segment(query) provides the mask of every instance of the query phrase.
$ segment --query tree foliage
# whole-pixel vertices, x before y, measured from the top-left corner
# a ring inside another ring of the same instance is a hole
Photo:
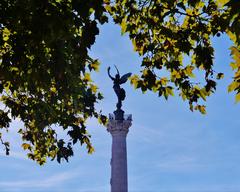
[[[30,151],[28,157],[42,164],[46,161],[46,157],[56,158],[60,162],[61,157],[67,160],[69,156],[73,155],[72,144],[79,142],[86,145],[89,153],[93,151],[84,123],[88,117],[99,116],[94,107],[95,103],[102,98],[101,94],[97,92],[97,87],[91,80],[90,71],[98,69],[99,62],[88,55],[89,50],[95,41],[95,37],[99,32],[97,25],[105,23],[108,20],[104,13],[103,1],[85,0],[78,1],[40,0],[42,1],[28,0],[21,1],[13,0],[2,0],[0,8],[0,28],[1,32],[0,47],[0,75],[1,83],[0,87],[1,97],[1,102],[4,104],[5,108],[1,110],[1,128],[8,128],[12,119],[19,118],[24,124],[24,128],[20,129],[19,132],[24,142],[22,147]],[[69,142],[57,138],[57,132],[51,127],[56,124],[64,129],[72,140]]]
[[[0,5],[0,99],[3,107],[0,111],[0,129],[8,129],[12,120],[17,118],[24,123],[24,128],[18,129],[24,142],[22,148],[29,151],[28,157],[41,164],[45,163],[48,157],[55,159],[60,162],[62,158],[68,160],[68,157],[73,155],[72,145],[78,142],[86,145],[89,153],[93,152],[93,148],[90,142],[90,136],[87,132],[85,125],[86,120],[90,117],[100,118],[100,122],[106,122],[106,117],[97,112],[94,104],[103,98],[91,78],[92,71],[97,71],[99,64],[98,60],[89,56],[89,51],[99,33],[99,25],[105,24],[110,16],[115,23],[121,25],[122,33],[128,35],[136,51],[142,59],[142,68],[141,75],[132,75],[131,82],[135,88],[139,88],[144,92],[148,90],[156,92],[159,96],[163,96],[167,99],[170,95],[179,94],[183,100],[189,101],[190,109],[205,113],[205,107],[203,103],[216,89],[217,80],[224,77],[224,72],[214,72],[214,49],[211,42],[212,37],[227,34],[235,45],[231,47],[231,53],[233,60],[231,66],[235,73],[233,80],[229,87],[229,91],[236,91],[236,101],[240,101],[240,1],[236,0],[123,0],[110,1],[106,0],[26,0],[22,1],[16,0],[1,0]],[[55,125],[67,132],[69,139],[58,139]],[[9,154],[9,143],[3,140],[0,133],[0,139],[6,150]]]
[[[230,91],[234,90],[237,91],[237,101],[239,97],[239,60],[240,20],[240,2],[232,0],[230,1],[225,0],[218,1],[210,0],[206,1],[202,0],[138,0],[126,0],[122,1],[118,0],[113,3],[109,3],[107,8],[116,23],[122,26],[122,33],[127,33],[132,41],[134,48],[142,58],[142,71],[141,76],[133,76],[131,80],[135,87],[140,88],[143,92],[150,90],[158,93],[159,96],[163,96],[167,99],[169,95],[179,94],[183,99],[188,101],[191,110],[198,110],[202,113],[205,113],[205,106],[201,104],[209,96],[216,90],[216,81],[224,77],[222,72],[216,73],[214,69],[214,49],[211,42],[212,37],[227,33],[234,42],[236,46],[231,48],[235,62],[231,65],[236,72],[233,84],[230,85],[231,87]],[[195,78],[196,74],[202,78]]]

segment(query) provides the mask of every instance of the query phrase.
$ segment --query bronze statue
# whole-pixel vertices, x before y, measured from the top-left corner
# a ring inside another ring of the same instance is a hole
[[[113,83],[113,88],[118,98],[118,102],[116,106],[117,106],[117,111],[115,111],[115,115],[118,114],[116,115],[120,118],[118,113],[122,113],[122,115],[120,115],[121,116],[123,115],[124,112],[121,110],[122,102],[125,99],[126,95],[125,91],[124,89],[120,87],[120,85],[126,83],[128,79],[131,75],[131,73],[128,73],[124,75],[121,78],[119,72],[116,66],[115,67],[117,71],[117,75],[116,73],[115,78],[111,76],[110,71],[110,67],[108,67],[108,74],[111,79],[112,79]],[[124,117],[122,117],[120,117],[122,118]]]

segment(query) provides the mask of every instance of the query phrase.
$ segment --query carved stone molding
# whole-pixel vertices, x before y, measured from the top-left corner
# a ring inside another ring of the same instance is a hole
[[[131,115],[126,115],[124,116],[124,120],[116,120],[115,121],[114,116],[115,115],[111,114],[109,116],[109,121],[107,125],[107,131],[111,133],[113,135],[111,136],[119,135],[123,135],[123,136],[127,134],[130,126],[132,125],[132,120]]]

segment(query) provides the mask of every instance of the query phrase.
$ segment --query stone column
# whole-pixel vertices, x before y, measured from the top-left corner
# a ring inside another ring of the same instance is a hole
[[[128,131],[128,130],[131,125],[132,118],[131,115],[126,115],[124,119],[125,120],[116,120],[114,116],[115,115],[110,114],[109,117],[109,121],[107,126],[107,130],[111,133],[112,137],[112,148],[111,169],[111,192],[127,192],[128,190],[127,166],[127,151],[126,138]]]

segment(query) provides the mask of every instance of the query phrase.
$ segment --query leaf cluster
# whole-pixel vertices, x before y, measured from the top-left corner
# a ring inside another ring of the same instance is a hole
[[[96,85],[91,81],[90,72],[98,69],[99,62],[95,59],[91,58],[88,53],[91,47],[95,43],[95,39],[99,32],[98,25],[106,22],[107,18],[104,13],[103,1],[85,0],[48,0],[36,1],[28,0],[24,1],[10,0],[3,0],[0,4],[0,91],[1,95],[0,99],[6,108],[0,112],[1,122],[1,128],[8,128],[12,119],[19,119],[24,123],[24,127],[18,130],[24,140],[23,149],[29,151],[28,157],[38,162],[40,165],[46,162],[47,157],[55,159],[60,162],[62,158],[68,160],[68,157],[73,155],[72,145],[78,142],[82,145],[86,144],[89,154],[93,151],[89,136],[86,131],[85,122],[88,118],[93,116],[98,118],[99,114],[96,112],[95,105],[102,97],[98,91]],[[53,128],[54,124],[66,131],[69,137],[68,141],[62,139],[57,137],[57,133],[61,131]]]
[[[167,99],[171,95],[177,94],[181,96],[183,100],[187,100],[191,110],[197,110],[204,114],[206,112],[204,102],[208,96],[215,92],[217,81],[225,75],[221,72],[216,72],[213,65],[214,57],[214,49],[211,42],[212,37],[221,35],[225,33],[230,34],[236,39],[235,44],[239,46],[239,9],[239,1],[215,0],[197,0],[193,1],[189,0],[125,0],[123,1],[117,0],[107,5],[107,9],[113,18],[116,24],[120,25],[123,33],[128,34],[131,40],[135,50],[142,58],[142,72],[140,76],[133,76],[131,80],[132,84],[144,92],[148,90],[157,92],[159,96],[163,96]],[[234,82],[238,81],[238,74],[235,74]]]

